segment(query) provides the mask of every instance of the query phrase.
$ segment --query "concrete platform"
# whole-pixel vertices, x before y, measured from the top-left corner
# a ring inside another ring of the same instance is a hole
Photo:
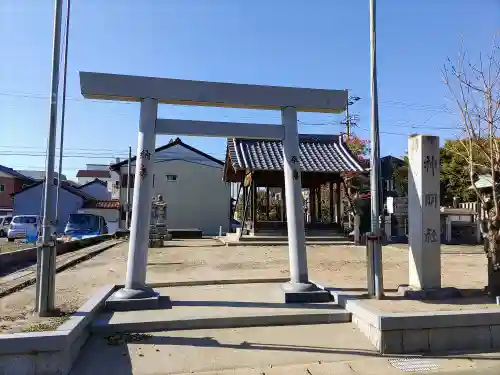
[[[118,345],[111,345],[108,339],[93,335],[82,350],[81,355],[74,365],[71,375],[94,375],[123,374],[146,375],[173,374],[234,375],[329,375],[333,374],[340,375],[400,375],[405,373],[391,365],[391,357],[380,355],[367,340],[351,323],[278,327],[265,327],[207,330],[156,332],[144,337],[137,336]],[[498,374],[498,372],[488,372],[488,367],[498,364],[498,355],[492,354],[487,356],[443,358],[422,358],[436,366],[440,374],[446,374],[450,371],[462,371],[455,374],[469,374],[466,369],[474,369],[476,374]]]
[[[280,283],[262,283],[258,284],[207,285],[184,287],[157,288],[156,291],[160,293],[160,309],[124,312],[102,312],[93,323],[92,329],[93,333],[106,334],[121,332],[144,332],[166,330],[210,329],[244,327],[314,324],[350,322],[350,314],[334,303],[286,304],[284,300],[284,294]]]
[[[498,351],[500,347],[500,309],[480,309],[445,311],[419,312],[382,312],[370,305],[366,299],[359,295],[346,294],[340,291],[330,290],[335,300],[348,311],[352,314],[352,321],[379,351],[384,354],[443,353],[462,351]]]

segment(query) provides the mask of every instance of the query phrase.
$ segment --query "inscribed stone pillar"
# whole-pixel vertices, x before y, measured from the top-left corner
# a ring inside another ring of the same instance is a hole
[[[409,240],[409,284],[412,288],[425,290],[441,288],[440,230],[440,168],[439,137],[422,135],[409,136],[408,145],[409,168],[408,179]]]

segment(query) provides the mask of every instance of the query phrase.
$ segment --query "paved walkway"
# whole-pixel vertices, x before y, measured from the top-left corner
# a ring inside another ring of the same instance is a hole
[[[365,375],[401,375],[405,373],[395,366],[401,366],[403,362],[396,357],[380,356],[373,348],[366,338],[350,323],[277,327],[262,327],[231,329],[156,332],[146,336],[123,336],[121,340],[109,340],[103,337],[92,337],[84,348],[70,375],[108,375],[111,368],[116,373],[122,375],[158,375],[162,374],[237,375],[299,375],[352,375],[356,374]],[[426,365],[438,373],[468,370],[478,371],[477,374],[487,374],[486,369],[499,363],[500,355],[493,354],[467,357],[426,358],[406,364],[406,368]]]

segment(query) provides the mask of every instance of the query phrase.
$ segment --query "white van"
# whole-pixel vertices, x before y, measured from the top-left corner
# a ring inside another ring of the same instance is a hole
[[[33,236],[37,233],[40,228],[40,219],[38,215],[17,215],[12,218],[9,229],[7,233],[8,241],[12,242],[13,241],[18,238],[25,238],[29,235]]]

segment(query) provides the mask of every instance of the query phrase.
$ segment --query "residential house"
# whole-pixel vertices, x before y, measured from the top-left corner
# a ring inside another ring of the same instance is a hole
[[[76,187],[81,191],[94,198],[100,200],[111,200],[111,194],[108,188],[108,184],[104,181],[96,178],[84,184]]]
[[[223,162],[199,150],[184,143],[178,137],[166,145],[156,149],[155,154],[153,176],[153,196],[161,194],[167,204],[167,226],[172,229],[201,229],[204,235],[217,235],[221,226],[223,232],[227,232],[229,228],[230,196],[230,185],[222,181]],[[121,177],[120,201],[122,207],[126,207],[127,185],[129,178],[127,174],[128,160],[110,166],[111,171],[116,171]],[[131,190],[131,203],[133,199],[135,166],[136,156],[131,159],[132,176],[130,176]],[[125,212],[122,212],[121,224],[124,228]]]
[[[84,185],[96,179],[98,179],[105,182],[109,192],[114,199],[117,199],[119,195],[118,183],[119,179],[118,173],[109,169],[110,165],[104,164],[87,164],[85,169],[79,170],[76,176],[79,184]],[[120,161],[119,158],[116,161],[117,164]]]
[[[43,201],[45,186],[45,180],[41,180],[24,187],[23,189],[13,194],[13,205],[14,215],[38,215],[42,216],[43,212]],[[56,224],[56,229],[57,233],[63,233],[67,219],[71,213],[76,213],[83,205],[87,200],[94,200],[94,198],[77,188],[72,184],[62,180],[59,196],[59,220]],[[55,212],[56,202],[56,189],[54,189],[52,199]],[[54,186],[57,186],[57,179],[53,179]]]
[[[36,182],[31,178],[15,170],[2,165],[0,165],[0,216],[11,215],[13,211],[13,200],[11,194],[15,193],[21,190],[25,186]]]
[[[30,178],[37,181],[46,179],[45,178],[45,170],[41,171],[35,170],[18,170],[17,172],[21,173],[21,174]],[[63,180],[67,180],[67,177],[63,174],[61,174],[61,179]],[[58,174],[55,170],[54,173],[54,178],[58,178]]]

